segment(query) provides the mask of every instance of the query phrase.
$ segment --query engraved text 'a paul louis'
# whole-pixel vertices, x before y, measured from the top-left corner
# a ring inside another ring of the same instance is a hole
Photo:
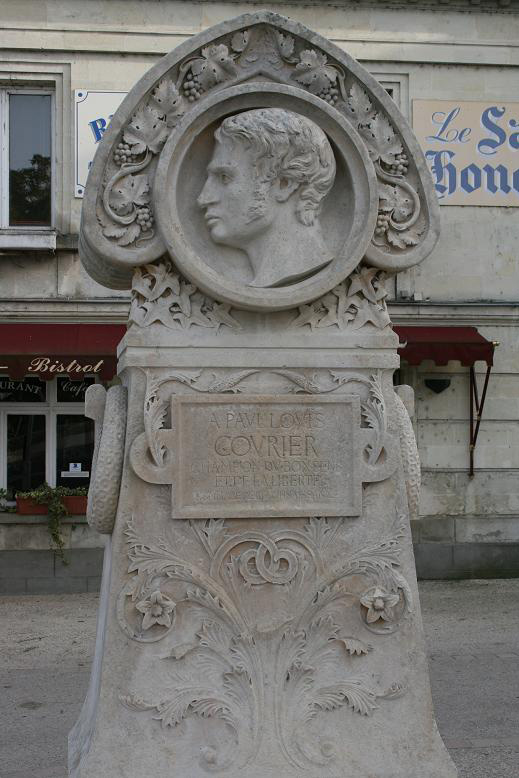
[[[357,402],[352,398],[318,400],[309,398],[295,402],[290,398],[271,398],[249,397],[230,399],[176,397],[173,402],[173,414],[178,435],[177,450],[187,452],[178,463],[177,487],[174,491],[174,516],[204,517],[206,509],[233,515],[243,514],[247,503],[256,512],[264,505],[280,513],[286,512],[289,503],[298,516],[310,504],[324,503],[328,510],[344,512],[344,507],[354,514],[356,503],[353,477],[355,417],[358,413]]]

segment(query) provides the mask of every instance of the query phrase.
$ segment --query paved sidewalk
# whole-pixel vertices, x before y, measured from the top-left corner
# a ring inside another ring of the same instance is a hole
[[[427,582],[421,584],[422,606],[429,650],[433,694],[439,728],[459,770],[459,778],[519,778],[519,580],[454,582]],[[97,594],[0,597],[0,778],[66,778],[66,737],[79,711],[86,690],[94,642]]]

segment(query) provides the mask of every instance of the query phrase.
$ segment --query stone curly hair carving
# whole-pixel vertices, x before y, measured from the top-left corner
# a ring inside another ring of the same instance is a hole
[[[336,166],[332,148],[324,132],[312,121],[303,116],[284,109],[267,108],[248,111],[226,118],[215,132],[215,139],[220,142],[224,137],[244,143],[254,154],[254,164],[259,185],[258,200],[262,200],[261,191],[264,185],[280,177],[299,184],[296,214],[301,223],[308,226],[312,225],[320,211],[322,202],[334,183]]]

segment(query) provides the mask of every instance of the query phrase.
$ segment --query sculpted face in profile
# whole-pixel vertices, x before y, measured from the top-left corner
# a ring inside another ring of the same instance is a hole
[[[323,131],[313,122],[303,116],[287,110],[273,108],[252,110],[226,118],[215,133],[216,145],[212,159],[207,169],[207,179],[198,199],[198,205],[205,210],[205,218],[212,240],[216,243],[240,249],[247,253],[253,272],[252,287],[273,287],[297,281],[311,275],[329,263],[333,258],[325,244],[319,220],[322,203],[334,183],[336,167],[332,149]]]

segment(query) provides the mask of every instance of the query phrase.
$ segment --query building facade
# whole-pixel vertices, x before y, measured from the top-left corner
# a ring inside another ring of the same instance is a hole
[[[519,236],[519,2],[515,0],[367,0],[324,2],[307,1],[263,4],[325,35],[361,62],[389,92],[416,131],[429,161],[441,205],[442,235],[429,259],[391,282],[390,313],[396,326],[422,328],[426,345],[413,361],[403,348],[399,381],[415,388],[415,426],[422,464],[421,518],[414,526],[418,569],[423,577],[510,576],[519,572],[519,265],[516,248]],[[0,520],[0,585],[18,591],[84,590],[98,585],[103,542],[75,515],[62,528],[70,564],[64,567],[50,550],[45,517],[12,512],[15,491],[30,491],[46,480],[52,486],[87,486],[93,442],[92,423],[82,417],[84,389],[93,381],[114,379],[116,346],[128,314],[129,293],[106,290],[87,276],[76,252],[83,189],[89,158],[123,95],[157,59],[190,36],[211,25],[254,8],[253,3],[158,0],[3,0],[0,77],[0,486],[5,492]],[[477,331],[493,354],[485,363],[474,346]],[[434,342],[436,327],[449,328],[451,348]],[[483,408],[480,401],[489,361],[493,361]],[[459,328],[472,328],[468,346]],[[478,401],[470,402],[475,380],[479,388]]]

